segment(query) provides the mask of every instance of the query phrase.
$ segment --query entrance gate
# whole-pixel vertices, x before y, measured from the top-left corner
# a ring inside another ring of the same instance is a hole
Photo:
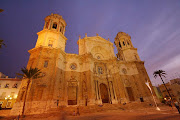
[[[101,83],[100,86],[100,91],[102,102],[103,103],[109,103],[109,98],[107,86],[105,84]]]
[[[78,90],[77,81],[75,80],[70,80],[72,81],[68,81],[68,105],[77,105],[77,98]]]
[[[129,98],[130,101],[135,101],[134,96],[132,90],[132,88],[130,87],[126,87],[126,88]]]

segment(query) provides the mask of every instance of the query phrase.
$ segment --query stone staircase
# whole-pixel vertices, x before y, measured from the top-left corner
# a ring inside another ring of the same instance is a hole
[[[112,104],[104,104],[100,106],[100,105],[83,106],[79,106],[79,110],[80,114],[84,114],[89,113],[99,112],[113,110],[124,110],[123,105],[119,104],[114,105]],[[59,113],[63,111],[70,115],[72,115],[75,110],[76,113],[77,109],[77,106],[68,106],[68,107],[52,108],[47,111],[49,113]]]
[[[91,113],[100,112],[109,111],[118,110],[122,111],[127,110],[145,109],[150,107],[154,107],[152,106],[150,106],[149,103],[146,102],[142,103],[136,102],[132,102],[134,103],[128,103],[124,105],[122,104],[104,104],[100,106],[100,105],[83,106],[79,106],[79,110],[80,114],[84,114]],[[72,115],[75,110],[76,113],[77,109],[77,106],[70,106],[66,107],[62,107],[56,108],[52,108],[47,111],[47,113],[55,113],[59,114],[63,112],[64,112],[69,115]]]

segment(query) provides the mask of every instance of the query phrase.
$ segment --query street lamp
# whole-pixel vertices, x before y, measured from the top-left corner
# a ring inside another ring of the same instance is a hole
[[[5,100],[7,100],[6,107],[7,108],[8,101],[12,99],[12,98],[9,94],[8,97],[5,97]]]
[[[153,98],[154,102],[156,106],[156,110],[160,111],[160,108],[158,107],[154,97],[150,86],[148,81],[146,82],[145,83],[150,90],[151,92],[151,94]]]

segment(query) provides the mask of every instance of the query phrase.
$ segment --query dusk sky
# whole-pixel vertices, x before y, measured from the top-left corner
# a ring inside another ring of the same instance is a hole
[[[139,49],[137,50],[142,61],[145,61],[145,66],[152,83],[155,85],[162,83],[160,78],[154,79],[152,74],[156,70],[162,69],[166,71],[167,77],[166,82],[171,79],[180,76],[180,0],[28,0],[0,0],[0,8],[4,10],[0,15],[0,39],[3,39],[7,47],[3,47],[0,50],[0,71],[10,77],[15,77],[17,72],[24,66],[26,66],[29,58],[28,50],[34,48],[38,37],[36,33],[42,30],[44,25],[44,18],[52,13],[60,14],[63,17],[67,24],[65,35],[68,38],[65,51],[68,53],[74,53],[78,54],[78,46],[77,44],[78,36],[84,37],[86,32],[88,36],[96,36],[96,32],[102,37],[106,39],[110,38],[110,41],[114,43],[114,39],[117,33],[121,31],[127,33],[131,36],[134,47]],[[117,52],[116,48],[114,44],[115,49],[114,50],[116,54]]]

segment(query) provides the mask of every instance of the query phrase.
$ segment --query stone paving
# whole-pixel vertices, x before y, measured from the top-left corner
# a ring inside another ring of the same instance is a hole
[[[131,108],[132,105],[135,106],[137,105],[135,104],[128,104],[130,105],[122,106],[123,107],[118,106],[106,105],[108,106],[99,107],[101,108],[98,112],[96,111],[92,111],[90,110],[98,109],[98,107],[94,106],[90,106],[86,107],[89,111],[88,111],[84,108],[85,109],[80,109],[80,116],[73,116],[73,113],[68,112],[66,112],[71,110],[71,112],[77,107],[72,107],[66,108],[60,111],[56,111],[60,109],[58,109],[45,114],[33,115],[26,115],[26,117],[25,118],[21,118],[18,120],[180,120],[180,115],[175,107],[172,108],[167,106],[160,106],[161,111],[157,111],[153,106],[148,107],[143,105],[144,106],[143,108],[140,106]],[[17,119],[17,116],[9,116],[9,114],[10,110],[1,110],[0,113],[0,120],[12,120]],[[108,107],[111,106],[111,108]],[[120,109],[115,109],[118,108]],[[84,112],[82,111],[85,110]]]

